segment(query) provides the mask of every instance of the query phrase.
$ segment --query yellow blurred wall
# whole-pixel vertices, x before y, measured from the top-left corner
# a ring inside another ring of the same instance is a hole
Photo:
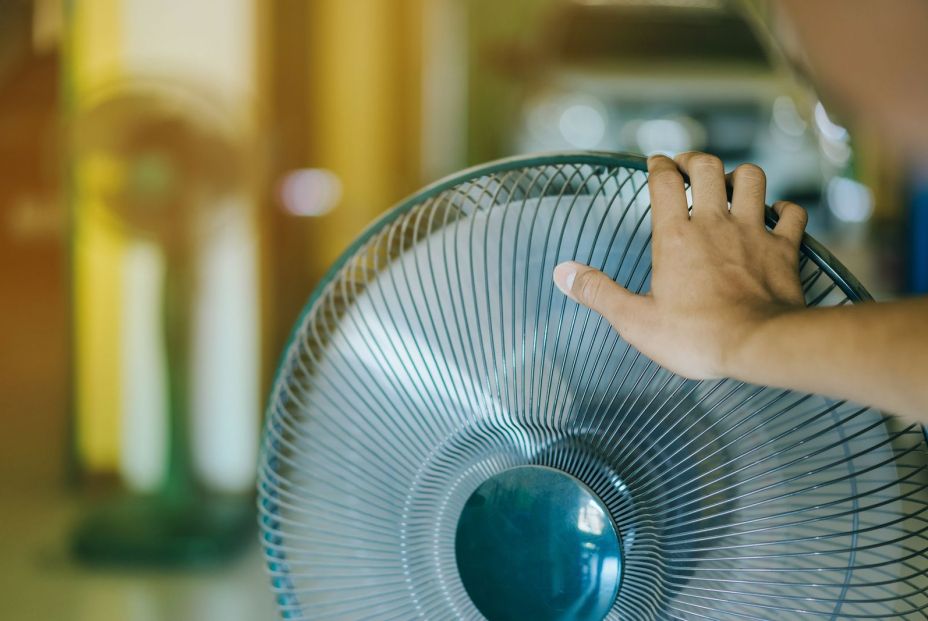
[[[340,177],[344,191],[342,203],[328,215],[313,221],[308,242],[308,259],[315,267],[317,277],[349,244],[366,225],[394,202],[416,189],[421,182],[420,138],[422,109],[422,30],[423,8],[427,0],[319,0],[312,3],[307,15],[310,58],[308,112],[309,151],[312,163],[332,170]]]
[[[116,336],[120,333],[118,301],[121,297],[121,267],[124,249],[122,234],[94,215],[103,208],[95,198],[94,186],[106,183],[113,172],[104,162],[87,162],[73,171],[73,292],[74,315],[76,440],[78,456],[90,470],[115,469],[118,459],[120,410],[119,343]],[[95,2],[77,2],[71,4],[70,22],[64,55],[67,65],[72,114],[76,115],[84,104],[84,95],[117,77],[122,69],[121,0],[100,0]]]
[[[444,71],[450,54],[443,50],[436,53],[436,39],[453,48],[461,40],[466,24],[455,16],[461,14],[459,0],[314,0],[310,2],[280,0],[268,3],[269,31],[267,72],[270,94],[271,192],[275,192],[282,177],[297,168],[326,168],[340,178],[343,197],[333,210],[320,217],[295,217],[282,210],[276,197],[266,225],[273,248],[268,254],[271,350],[278,355],[311,291],[336,258],[371,220],[402,198],[436,176],[458,168],[460,148],[442,135],[463,133],[463,126],[445,104],[464,90],[461,72]],[[441,156],[424,163],[424,153],[442,147]],[[425,60],[434,78],[425,84]],[[424,108],[440,108],[441,114],[430,116]],[[423,134],[423,125],[432,127],[428,140]]]

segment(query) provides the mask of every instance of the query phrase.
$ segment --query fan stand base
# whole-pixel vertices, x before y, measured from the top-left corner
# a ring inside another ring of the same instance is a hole
[[[177,502],[155,497],[124,497],[94,510],[79,523],[73,534],[72,549],[78,560],[93,564],[126,565],[169,567],[215,565],[235,556],[254,540],[255,523],[254,508],[249,498],[235,497],[213,497]]]

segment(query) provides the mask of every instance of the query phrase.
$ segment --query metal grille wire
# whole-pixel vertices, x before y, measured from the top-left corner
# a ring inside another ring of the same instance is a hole
[[[586,153],[504,160],[438,183],[401,204],[365,232],[314,293],[290,340],[271,395],[259,471],[259,505],[262,540],[281,615],[288,619],[480,619],[462,585],[455,566],[454,532],[462,504],[483,480],[510,467],[529,464],[553,466],[582,480],[603,500],[621,531],[624,559],[623,583],[608,619],[925,619],[928,615],[928,478],[924,432],[852,403],[735,382],[685,380],[655,365],[623,341],[602,318],[564,298],[551,284],[551,270],[568,258],[598,267],[633,291],[647,291],[650,277],[650,218],[644,159],[629,156]],[[867,295],[850,275],[811,239],[802,247],[801,278],[809,306],[849,304]]]

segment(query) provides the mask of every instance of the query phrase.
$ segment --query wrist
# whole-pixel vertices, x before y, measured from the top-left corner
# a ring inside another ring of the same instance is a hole
[[[769,367],[777,363],[775,350],[778,339],[777,335],[782,333],[784,324],[790,320],[790,316],[806,308],[785,307],[776,309],[742,321],[733,331],[727,347],[723,349],[721,364],[721,376],[751,383],[767,383],[770,378]]]

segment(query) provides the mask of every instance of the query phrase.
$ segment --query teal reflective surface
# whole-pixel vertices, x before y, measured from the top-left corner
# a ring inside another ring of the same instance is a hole
[[[456,559],[461,579],[470,598],[489,621],[568,621],[598,621],[604,618],[614,603],[620,583],[622,559],[618,532],[602,502],[579,480],[558,470],[540,466],[525,466],[507,470],[485,481],[468,499],[458,521],[456,536]]]

